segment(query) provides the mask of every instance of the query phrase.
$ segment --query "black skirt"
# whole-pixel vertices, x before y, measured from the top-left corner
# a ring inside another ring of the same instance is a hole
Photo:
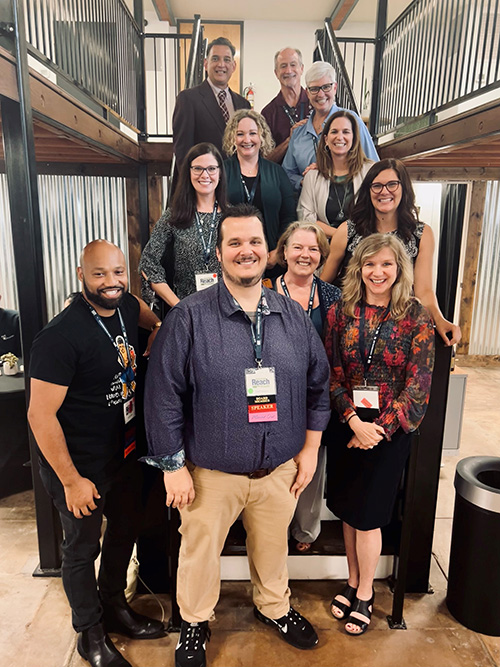
[[[336,516],[354,528],[361,530],[370,530],[382,527],[390,523],[401,477],[410,453],[412,434],[407,434],[400,428],[393,435],[391,441],[383,440],[372,449],[346,448],[353,434],[348,425],[332,419],[335,425],[330,424],[327,448],[327,506]]]

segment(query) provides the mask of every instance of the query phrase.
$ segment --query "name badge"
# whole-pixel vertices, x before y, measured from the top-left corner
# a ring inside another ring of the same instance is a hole
[[[218,282],[218,278],[217,273],[195,273],[196,287],[196,291],[201,291],[216,284]]]
[[[376,386],[355,386],[353,389],[353,401],[356,407],[370,409],[379,409],[379,388]]]
[[[129,423],[136,415],[135,402],[135,397],[133,397],[127,401],[123,403],[124,417],[125,424]]]
[[[276,388],[275,367],[263,367],[261,368],[250,368],[245,370],[245,382],[248,407],[248,419],[250,423],[278,421],[276,398]]]

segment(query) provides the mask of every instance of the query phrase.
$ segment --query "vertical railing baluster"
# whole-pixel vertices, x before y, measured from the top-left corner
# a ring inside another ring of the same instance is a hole
[[[478,15],[478,28],[476,38],[476,47],[475,51],[473,68],[472,73],[472,84],[470,89],[471,91],[475,90],[480,87],[481,83],[480,77],[478,75],[478,69],[477,69],[480,65],[478,61],[480,49],[481,37],[483,33],[482,28],[484,12],[484,0],[481,0]],[[477,87],[476,84],[476,77],[477,79]]]
[[[457,37],[460,33],[461,26],[459,24],[459,7],[455,4],[452,9],[453,13],[451,19],[451,21],[454,26],[453,34],[449,37],[449,73],[446,90],[445,100],[451,99],[452,83],[453,79],[459,64],[459,56],[457,44]]]
[[[479,82],[480,80],[480,87],[488,85],[488,79],[489,78],[485,77],[483,82],[483,76],[485,64],[485,60],[487,48],[488,38],[488,31],[490,23],[490,14],[491,0],[488,0],[488,4],[486,14],[485,26],[483,32],[484,38],[482,56],[481,60]]]
[[[495,45],[498,53],[499,47],[499,40],[495,41],[497,29],[498,16],[499,10],[499,0],[495,0],[495,7],[493,13],[493,24],[491,34],[491,43],[490,54],[488,60],[488,66],[486,80],[486,86],[495,81],[490,78],[493,64]]]

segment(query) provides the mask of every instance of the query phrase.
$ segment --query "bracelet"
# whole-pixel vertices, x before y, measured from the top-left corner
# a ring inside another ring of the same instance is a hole
[[[162,322],[163,321],[159,320],[153,324],[151,328],[151,332],[153,332],[156,328],[160,328],[162,324]]]
[[[346,423],[347,425],[351,419],[355,416],[357,416],[357,414],[358,413],[354,412],[347,418]]]

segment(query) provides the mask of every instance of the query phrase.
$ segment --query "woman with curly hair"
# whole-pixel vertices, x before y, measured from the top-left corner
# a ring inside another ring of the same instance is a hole
[[[341,280],[353,251],[363,238],[377,232],[395,235],[402,241],[413,264],[414,272],[414,294],[430,312],[438,332],[446,345],[452,345],[461,341],[460,327],[446,320],[440,310],[432,284],[434,248],[435,244],[432,229],[426,224],[420,221],[415,204],[415,195],[407,169],[399,159],[387,158],[374,164],[368,172],[361,186],[349,220],[341,224],[331,241],[330,254],[326,262],[321,276],[323,280],[341,285]]]
[[[269,127],[261,114],[253,110],[242,109],[236,112],[227,124],[223,140],[223,149],[230,157],[225,163],[229,204],[249,203],[254,205],[262,212],[264,219],[264,227],[269,250],[268,270],[267,277],[277,275],[280,271],[269,271],[276,266],[276,246],[279,238],[289,224],[296,219],[296,205],[291,185],[282,167],[264,158],[275,147]]]
[[[362,240],[356,248],[347,269],[341,300],[334,304],[327,314],[325,346],[331,367],[330,391],[333,409],[338,413],[339,420],[327,445],[327,506],[342,521],[349,574],[347,585],[332,599],[331,612],[339,620],[346,619],[345,630],[350,635],[364,634],[370,622],[374,602],[373,581],[381,550],[381,528],[390,522],[401,476],[410,452],[412,432],[417,429],[425,414],[429,397],[434,359],[434,331],[429,313],[412,294],[413,273],[411,263],[403,245],[395,236],[377,233]]]
[[[340,224],[348,219],[350,209],[365,175],[373,164],[365,155],[361,146],[359,129],[355,117],[347,110],[340,110],[329,116],[319,140],[316,159],[317,169],[311,169],[305,174],[298,206],[298,218],[311,222],[316,222],[329,238],[333,236]]]

